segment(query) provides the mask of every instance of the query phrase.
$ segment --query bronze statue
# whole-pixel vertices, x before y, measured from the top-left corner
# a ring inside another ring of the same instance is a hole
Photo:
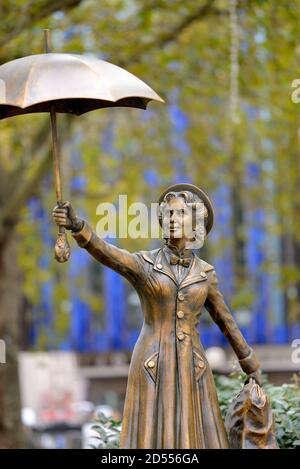
[[[128,379],[120,444],[120,448],[167,448],[171,449],[208,448],[227,448],[229,444],[217,397],[213,376],[205,355],[197,330],[201,309],[205,307],[228,340],[237,356],[243,370],[248,376],[247,382],[252,379],[259,383],[259,363],[254,353],[245,340],[225,303],[218,286],[218,279],[213,266],[198,257],[187,245],[191,240],[190,234],[181,229],[182,237],[176,236],[176,232],[183,227],[184,217],[193,217],[195,207],[200,203],[204,204],[204,236],[207,236],[213,225],[213,210],[210,200],[202,190],[191,184],[177,184],[168,188],[159,199],[160,208],[167,202],[169,209],[169,235],[164,246],[154,250],[131,253],[108,243],[99,237],[86,222],[78,218],[69,202],[52,210],[56,224],[70,230],[78,245],[85,248],[95,259],[118,272],[128,280],[138,293],[144,314],[144,322],[132,355]],[[160,223],[164,224],[164,209],[160,216]]]

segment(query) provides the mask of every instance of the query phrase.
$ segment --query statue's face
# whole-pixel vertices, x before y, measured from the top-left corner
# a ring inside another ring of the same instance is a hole
[[[163,216],[162,223],[163,230],[164,236],[170,239],[181,238],[189,239],[193,236],[192,227],[192,209],[186,205],[186,204],[181,196],[176,198],[172,198],[166,205]]]

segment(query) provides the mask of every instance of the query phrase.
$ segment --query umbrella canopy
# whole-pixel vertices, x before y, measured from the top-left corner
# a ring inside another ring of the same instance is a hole
[[[92,57],[73,54],[50,53],[29,56],[17,59],[0,66],[0,119],[23,114],[38,112],[50,112],[52,107],[56,112],[67,113],[79,115],[94,109],[118,106],[132,107],[145,109],[150,100],[165,102],[152,89],[141,80],[125,70],[108,62]]]
[[[0,119],[30,113],[49,112],[51,117],[54,168],[57,204],[62,205],[62,189],[59,162],[59,150],[56,119],[56,112],[80,115],[91,110],[108,107],[123,106],[145,109],[150,100],[164,102],[148,85],[127,71],[108,62],[93,57],[71,54],[50,53],[50,31],[45,29],[45,46],[46,54],[33,55],[14,60],[0,66]],[[68,243],[64,227],[60,226],[54,251],[55,257],[60,263],[68,260],[70,255],[70,247]]]

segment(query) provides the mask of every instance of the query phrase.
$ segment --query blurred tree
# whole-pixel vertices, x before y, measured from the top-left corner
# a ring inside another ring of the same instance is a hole
[[[245,249],[248,234],[246,213],[255,214],[258,207],[270,214],[265,221],[265,227],[270,236],[276,236],[281,241],[280,258],[269,254],[262,268],[278,277],[281,286],[287,293],[287,320],[293,321],[299,318],[299,206],[300,198],[299,117],[298,106],[291,101],[291,82],[297,78],[300,52],[297,42],[299,35],[299,5],[297,1],[243,0],[235,2],[236,14],[232,16],[232,1],[226,0],[127,0],[35,1],[1,1],[0,62],[43,51],[42,27],[53,29],[53,46],[56,51],[99,54],[103,58],[126,68],[150,84],[171,106],[150,105],[148,112],[127,109],[98,111],[78,118],[59,118],[60,134],[64,144],[64,164],[66,182],[79,177],[88,182],[81,187],[65,184],[65,196],[95,224],[96,219],[95,208],[102,201],[116,202],[113,195],[129,193],[128,203],[136,200],[153,201],[152,189],[145,182],[145,169],[151,168],[157,175],[158,191],[175,179],[174,160],[181,162],[188,179],[211,192],[222,183],[230,187],[232,204],[237,207],[233,218],[234,234],[231,240],[220,237],[217,243],[209,245],[212,255],[228,248],[236,255],[235,296],[231,299],[236,308],[250,307],[256,292],[247,272]],[[48,172],[50,140],[48,117],[25,116],[1,122],[0,131],[0,260],[0,338],[7,339],[8,364],[0,368],[0,446],[16,446],[20,444],[18,395],[16,358],[18,329],[18,299],[24,294],[31,305],[37,303],[45,282],[51,278],[63,288],[55,288],[54,326],[63,334],[68,326],[62,306],[68,295],[68,265],[58,265],[50,259],[46,268],[40,266],[39,259],[46,249],[37,235],[39,224],[33,221],[25,202],[33,195],[39,195],[50,216],[55,194],[42,176]],[[185,143],[183,148],[179,148],[174,137],[173,113],[180,108],[184,121],[182,131]],[[258,168],[256,184],[246,184],[249,163]],[[131,241],[121,240],[123,247],[138,249],[146,245],[140,240]],[[79,154],[80,164],[68,165],[74,153]],[[108,133],[112,134],[113,143],[110,148],[104,145]],[[232,119],[230,102],[235,99],[235,118]],[[17,243],[19,270],[15,261]],[[270,248],[267,243],[262,248],[267,254]],[[234,54],[233,41],[238,45]]]
[[[43,119],[24,121],[24,128],[19,132],[14,131],[14,125],[6,124],[1,125],[0,176],[0,327],[0,335],[5,341],[7,345],[7,364],[0,367],[0,448],[15,447],[20,447],[23,443],[21,420],[17,357],[19,340],[19,319],[18,314],[22,298],[22,292],[21,275],[17,265],[16,252],[17,240],[15,230],[26,202],[31,195],[36,194],[41,178],[49,166],[49,143],[47,137],[49,133],[49,125],[47,120]],[[63,0],[30,2],[19,0],[17,1],[2,1],[0,7],[1,22],[0,29],[0,63],[15,57],[6,55],[12,41],[16,38],[26,29],[31,30],[39,20],[47,17],[56,10],[65,11],[79,4],[81,0]]]

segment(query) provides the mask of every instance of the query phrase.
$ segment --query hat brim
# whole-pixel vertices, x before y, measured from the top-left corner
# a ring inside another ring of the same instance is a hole
[[[211,230],[213,226],[214,220],[214,213],[211,201],[210,200],[206,193],[196,186],[192,184],[186,183],[179,184],[175,184],[170,186],[163,192],[159,198],[158,202],[159,206],[162,202],[166,194],[170,192],[175,192],[188,191],[198,195],[203,202],[206,208],[208,213],[208,217],[206,225],[206,231],[207,235]],[[161,219],[160,222],[161,225]]]

